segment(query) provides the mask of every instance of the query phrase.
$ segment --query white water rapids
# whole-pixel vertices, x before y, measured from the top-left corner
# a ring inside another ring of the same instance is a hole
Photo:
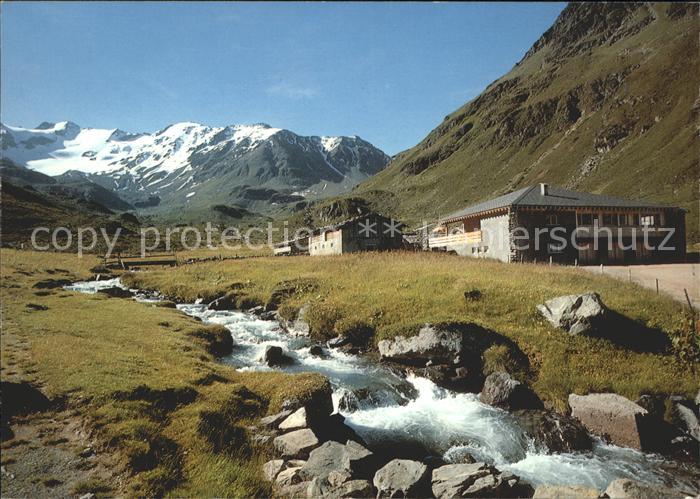
[[[312,356],[309,351],[311,344],[307,337],[287,334],[275,321],[262,320],[252,314],[236,311],[212,311],[202,304],[181,304],[176,307],[188,315],[199,318],[205,323],[221,324],[230,330],[235,344],[233,354],[220,360],[240,370],[272,370],[259,360],[268,345],[280,346],[295,362],[281,369],[288,372],[315,371],[327,376],[334,389],[334,403],[337,410],[341,397],[350,395],[357,405],[353,411],[341,410],[348,424],[372,447],[387,445],[417,446],[448,461],[458,460],[461,454],[468,453],[478,460],[490,463],[502,470],[508,470],[533,484],[585,485],[604,490],[611,481],[617,478],[630,478],[644,482],[687,487],[688,477],[679,477],[673,464],[659,456],[605,444],[596,440],[592,452],[551,454],[545,449],[537,449],[509,413],[481,403],[475,394],[460,394],[439,388],[428,379],[413,377],[403,378],[374,361],[326,348],[324,357]],[[103,287],[122,286],[118,278],[100,281],[78,282],[65,288],[92,294]],[[136,294],[136,300],[144,302],[159,301],[154,295]]]

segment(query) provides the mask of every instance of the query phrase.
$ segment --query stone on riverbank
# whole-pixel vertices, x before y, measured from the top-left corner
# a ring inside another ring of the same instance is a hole
[[[275,438],[273,442],[274,446],[278,453],[284,457],[297,458],[306,458],[309,454],[311,450],[318,446],[319,440],[315,433],[311,429],[306,428],[290,432]]]
[[[302,407],[290,415],[281,422],[278,427],[281,430],[286,431],[304,428],[310,426],[307,417],[306,407]]]
[[[440,329],[430,324],[425,324],[419,331],[418,335],[410,337],[398,336],[392,340],[383,340],[378,343],[378,348],[382,359],[419,365],[424,365],[429,361],[435,364],[441,363],[450,364],[462,352],[465,347],[463,331],[457,330]]]
[[[117,286],[112,287],[100,289],[96,292],[106,295],[111,298],[132,298],[134,295],[134,293],[127,289],[122,288]]]
[[[517,477],[509,473],[504,473],[485,463],[481,462],[470,464],[448,464],[432,471],[432,492],[437,499],[445,499],[457,497],[520,497],[522,491]]]
[[[537,396],[530,388],[516,380],[512,379],[508,373],[502,372],[497,372],[489,375],[486,379],[479,399],[484,403],[507,410],[530,409],[539,409],[543,407],[542,403]]]
[[[536,444],[546,447],[551,452],[569,452],[590,450],[592,446],[592,441],[586,429],[579,421],[552,411],[538,410],[521,410],[513,413],[524,432],[530,437],[534,439]]]
[[[601,494],[599,490],[585,486],[573,485],[569,486],[563,485],[539,485],[534,492],[533,499],[570,499],[574,498],[579,499],[595,499],[599,498]]]
[[[574,394],[569,394],[569,404],[571,408],[571,416],[579,420],[591,432],[608,439],[614,444],[641,450],[648,448],[653,438],[653,427],[649,423],[649,413],[639,405],[619,395],[611,393],[598,393],[581,396]]]
[[[374,486],[378,489],[377,497],[424,497],[428,495],[429,485],[429,471],[426,465],[417,461],[400,459],[396,459],[391,461],[376,472],[373,481]]]
[[[286,365],[292,363],[293,359],[286,355],[281,347],[270,345],[272,346],[267,346],[262,358],[263,363],[271,367]]]
[[[345,449],[345,445],[334,441],[328,441],[312,451],[306,463],[301,469],[300,474],[304,479],[311,480],[315,478],[327,478],[332,471],[341,470],[343,461],[343,454]]]
[[[312,498],[362,498],[375,497],[374,489],[371,483],[366,480],[349,480],[338,483],[334,483],[330,478],[316,478],[310,482],[307,491],[307,497]]]
[[[267,480],[271,482],[275,480],[277,476],[284,467],[285,463],[283,459],[275,459],[265,463],[262,468],[263,474]]]
[[[611,482],[604,493],[611,499],[655,499],[662,498],[667,499],[682,498],[693,495],[668,488],[663,486],[646,484],[630,479],[618,479]]]

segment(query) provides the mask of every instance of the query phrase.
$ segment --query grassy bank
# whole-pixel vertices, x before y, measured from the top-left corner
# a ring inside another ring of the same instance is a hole
[[[143,496],[161,495],[167,492],[179,496],[236,496],[269,495],[270,490],[261,475],[260,465],[265,453],[250,442],[245,426],[251,421],[278,410],[284,398],[302,397],[324,385],[323,377],[311,374],[289,375],[278,373],[240,373],[218,364],[209,352],[212,339],[217,335],[216,327],[207,327],[173,309],[137,303],[133,301],[65,291],[61,288],[35,288],[36,283],[60,279],[78,279],[88,277],[97,260],[67,255],[2,250],[2,264],[2,380],[31,381],[54,400],[60,400],[82,418],[88,427],[97,432],[106,452],[114,453],[128,477],[123,489],[109,492]],[[223,439],[231,444],[223,447],[216,443]]]
[[[503,264],[428,253],[405,253],[401,254],[368,254],[325,257],[260,258],[199,264],[175,269],[128,275],[134,286],[159,290],[179,300],[211,299],[229,291],[241,305],[265,304],[276,291],[288,286],[284,281],[302,283],[297,292],[283,300],[281,311],[290,316],[303,305],[308,304],[306,317],[315,333],[321,336],[330,336],[352,327],[367,326],[375,331],[375,340],[413,332],[423,322],[470,321],[512,339],[529,358],[533,374],[530,381],[540,396],[562,409],[570,392],[613,391],[634,399],[642,393],[676,393],[694,396],[700,381],[700,375],[671,354],[659,352],[649,346],[651,339],[659,334],[673,338],[680,337],[688,324],[681,304],[635,285],[588,273],[574,268]],[[583,337],[571,337],[553,328],[537,315],[535,306],[552,297],[591,290],[599,292],[604,302],[624,319],[625,342]],[[481,300],[466,301],[463,293],[473,289],[481,291]]]

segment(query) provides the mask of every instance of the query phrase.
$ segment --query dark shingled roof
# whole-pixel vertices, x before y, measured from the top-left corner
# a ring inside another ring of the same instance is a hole
[[[632,200],[628,200],[607,196],[569,190],[553,186],[548,186],[548,195],[542,195],[539,184],[521,189],[465,208],[455,212],[443,218],[443,222],[491,210],[513,206],[521,207],[532,206],[573,207],[622,208],[640,208],[644,209],[651,208],[674,208],[670,206]]]

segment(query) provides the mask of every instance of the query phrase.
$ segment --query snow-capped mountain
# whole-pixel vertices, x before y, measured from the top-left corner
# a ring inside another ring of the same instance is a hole
[[[82,128],[74,123],[67,121],[56,123],[43,123],[32,129],[0,124],[2,156],[18,164],[47,175],[76,178],[81,177],[115,191],[123,199],[137,207],[193,205],[231,202],[262,209],[267,205],[335,195],[347,190],[369,176],[381,170],[389,162],[389,157],[371,144],[357,137],[334,137],[300,136],[290,131],[262,124],[213,127],[187,122],[174,124],[154,134],[132,134],[116,129]]]

